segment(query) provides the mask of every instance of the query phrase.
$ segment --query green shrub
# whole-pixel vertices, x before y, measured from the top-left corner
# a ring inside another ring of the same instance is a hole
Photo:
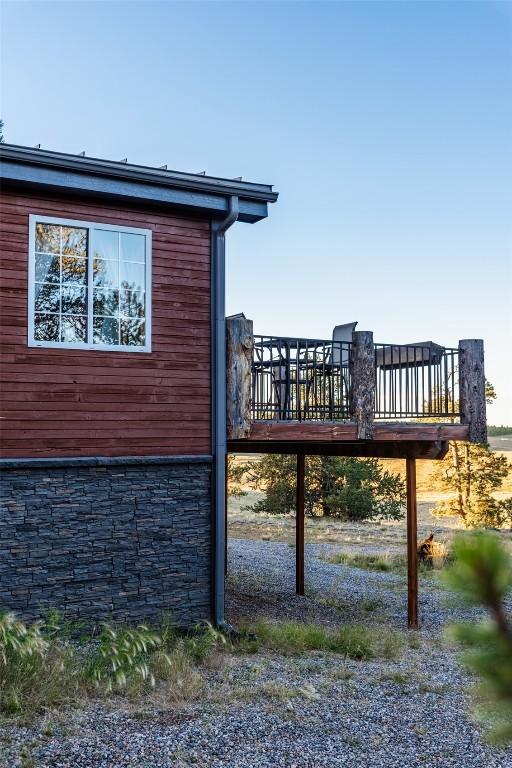
[[[495,535],[490,533],[474,533],[458,536],[454,543],[455,563],[445,576],[445,582],[470,604],[480,604],[488,610],[491,620],[475,623],[456,624],[450,631],[464,649],[463,661],[468,668],[479,676],[480,684],[475,687],[475,712],[488,728],[492,740],[512,743],[512,621],[505,608],[505,599],[512,590],[512,559]]]
[[[210,622],[205,622],[196,626],[193,634],[185,637],[184,642],[184,649],[195,663],[203,663],[206,659],[214,650],[226,646],[227,642],[225,635],[214,627]]]

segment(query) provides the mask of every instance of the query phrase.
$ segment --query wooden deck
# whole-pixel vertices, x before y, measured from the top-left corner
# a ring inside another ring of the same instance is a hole
[[[304,535],[306,455],[394,458],[406,459],[408,594],[408,623],[411,628],[418,626],[416,459],[442,459],[448,451],[449,441],[486,442],[484,357],[482,340],[461,340],[457,349],[446,348],[432,342],[406,345],[374,344],[372,332],[352,332],[352,341],[323,340],[254,336],[252,322],[241,315],[227,319],[227,451],[233,453],[272,453],[295,454],[297,462],[296,507],[296,592],[304,595]]]

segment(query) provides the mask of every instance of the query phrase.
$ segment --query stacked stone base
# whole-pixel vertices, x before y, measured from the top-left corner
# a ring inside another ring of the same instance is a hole
[[[134,622],[157,620],[166,613],[178,625],[190,625],[211,616],[211,467],[209,459],[184,458],[171,460],[108,460],[82,464],[69,460],[59,466],[56,462],[10,463],[2,470],[0,517],[0,611],[11,610],[28,620],[42,616],[54,607],[71,619],[106,620]]]

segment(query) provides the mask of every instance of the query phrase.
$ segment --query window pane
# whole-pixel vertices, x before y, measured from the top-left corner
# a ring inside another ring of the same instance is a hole
[[[119,321],[112,318],[95,317],[94,319],[93,338],[94,343],[111,344],[119,345]]]
[[[107,225],[71,226],[54,223],[47,224],[36,220],[32,256],[34,260],[34,290],[33,311],[35,340],[55,343],[85,345],[92,339],[94,345],[134,347],[145,346],[145,309],[146,273],[146,235],[107,229]],[[89,277],[93,282],[92,316],[88,316],[91,297],[88,286]]]
[[[101,288],[96,288],[94,291],[93,308],[94,315],[102,315],[117,316],[119,307],[119,299],[117,290],[113,290]]]
[[[60,225],[45,224],[41,223],[36,223],[36,237],[35,250],[50,253],[60,253]]]
[[[141,264],[127,263],[122,262],[120,266],[120,286],[121,288],[133,291],[144,291],[145,285],[145,265]]]
[[[86,341],[86,317],[82,316],[65,316],[63,315],[61,319],[61,342],[77,343]]]
[[[122,233],[120,235],[121,255],[121,259],[125,261],[131,261],[144,263],[145,259],[145,237],[141,235]]]
[[[80,257],[85,258],[87,254],[87,230],[83,228],[69,227],[62,227],[62,253],[69,256]]]
[[[36,340],[43,341],[59,341],[59,315],[39,314],[35,314],[34,319],[34,336]]]
[[[46,312],[59,313],[60,290],[58,285],[44,284],[35,284],[35,311],[40,312]]]
[[[60,279],[60,261],[59,256],[51,256],[36,254],[35,259],[35,278],[36,282],[47,282],[58,283]]]
[[[94,252],[94,258],[118,260],[119,240],[119,233],[115,231],[95,229],[93,234]]]
[[[128,346],[143,346],[145,342],[145,325],[144,320],[121,320],[121,344]]]
[[[126,290],[120,290],[120,314],[130,318],[140,317],[144,317],[145,311],[145,297],[143,293]]]
[[[62,282],[66,283],[85,284],[87,280],[87,260],[80,258],[74,258],[70,256],[66,256],[62,255]]]
[[[73,285],[67,285],[62,287],[62,314],[84,315],[87,311],[86,298],[86,289]]]
[[[95,259],[93,264],[94,276],[94,285],[96,286],[118,288],[118,266],[117,262],[98,260],[100,259]]]

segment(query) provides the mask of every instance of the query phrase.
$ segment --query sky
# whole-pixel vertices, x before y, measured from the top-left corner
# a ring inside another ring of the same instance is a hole
[[[376,342],[409,343],[430,340],[452,347],[462,338],[484,338],[487,374],[499,395],[487,418],[491,424],[512,423],[512,3],[494,2],[186,2],[69,2],[4,2],[1,6],[0,110],[8,142],[94,156],[191,171],[274,184],[279,196],[267,219],[255,225],[238,224],[228,232],[227,309],[254,319],[255,333],[330,338],[334,325],[357,320],[359,330],[373,330]]]

